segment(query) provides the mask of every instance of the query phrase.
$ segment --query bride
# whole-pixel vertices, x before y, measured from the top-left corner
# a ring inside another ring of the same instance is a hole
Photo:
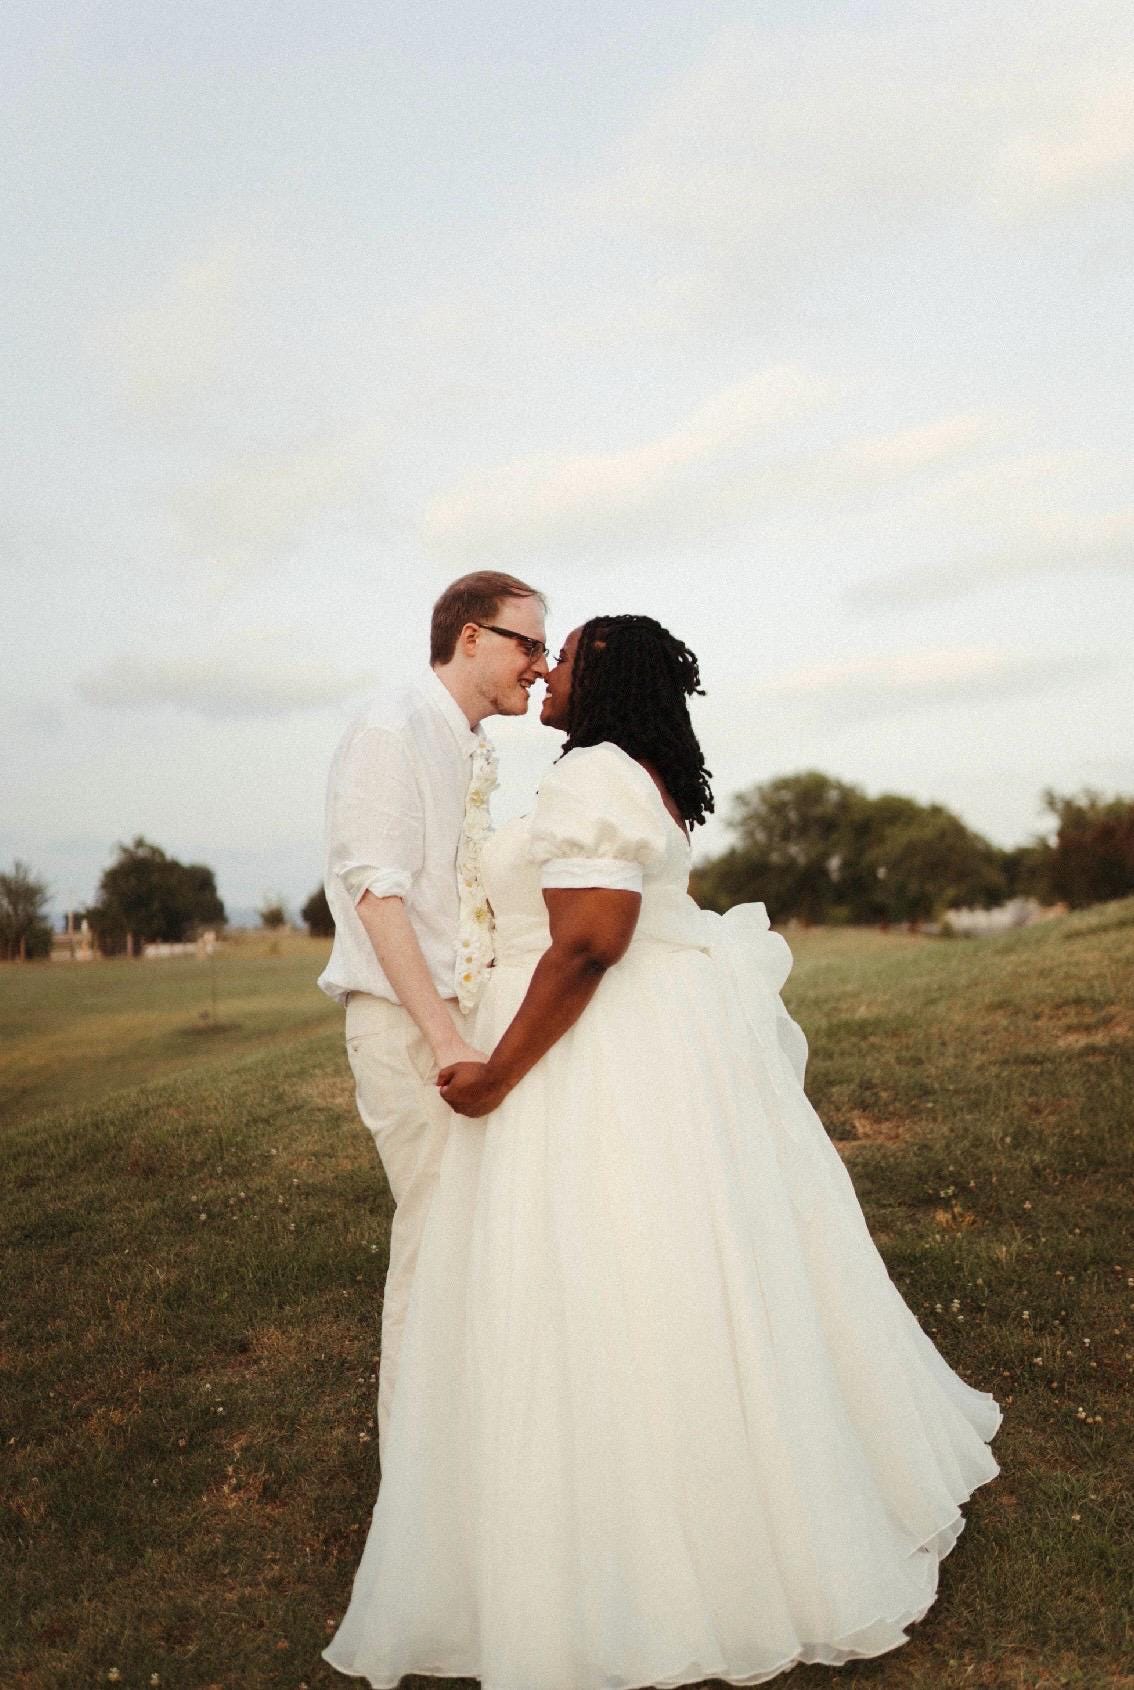
[[[996,1403],[954,1374],[899,1296],[871,1240],[847,1174],[801,1088],[807,1044],[778,999],[791,956],[758,904],[712,917],[688,898],[689,826],[703,821],[713,799],[685,700],[700,687],[696,658],[651,618],[597,617],[570,635],[549,681],[541,719],[567,733],[565,753],[543,781],[532,816],[506,825],[484,847],[483,874],[496,919],[496,955],[472,1037],[490,1060],[444,1070],[439,1082],[455,1116],[418,1262],[379,1494],[349,1608],[325,1658],[340,1671],[391,1687],[405,1674],[478,1677],[488,1690],[619,1690],[716,1678],[756,1684],[800,1662],[840,1663],[895,1648],[936,1597],[939,1564],[963,1529],[959,1506],[998,1470],[987,1446],[1001,1419]]]

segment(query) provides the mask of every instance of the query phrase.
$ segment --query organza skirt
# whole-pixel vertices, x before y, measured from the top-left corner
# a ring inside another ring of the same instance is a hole
[[[801,1661],[835,1664],[895,1648],[935,1599],[939,1564],[962,1530],[961,1504],[998,1470],[987,1446],[1000,1421],[997,1404],[953,1373],[902,1300],[871,1240],[849,1178],[799,1084],[804,1048],[777,995],[790,961],[759,906],[713,927],[702,950],[635,943],[574,1027],[485,1122],[455,1118],[423,1241],[390,1422],[383,1481],[348,1611],[325,1656],[339,1670],[391,1687],[406,1673],[479,1678],[488,1690],[617,1690],[714,1678],[756,1684]],[[498,965],[478,1013],[477,1043],[489,1049],[517,1010],[536,958],[528,955]]]

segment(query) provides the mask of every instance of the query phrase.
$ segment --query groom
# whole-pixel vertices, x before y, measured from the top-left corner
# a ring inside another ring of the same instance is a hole
[[[333,757],[327,794],[325,890],[335,923],[335,941],[319,987],[346,1006],[346,1039],[360,1117],[373,1135],[395,1202],[382,1319],[378,1419],[380,1454],[385,1443],[399,1350],[421,1234],[434,1190],[450,1114],[433,1083],[442,1066],[485,1059],[466,1040],[467,1019],[491,957],[491,934],[478,871],[479,839],[487,827],[487,798],[495,779],[495,758],[480,725],[485,716],[525,714],[532,683],[546,675],[545,600],[537,590],[509,575],[484,570],[453,581],[432,608],[430,668],[410,684],[386,689],[348,729]]]

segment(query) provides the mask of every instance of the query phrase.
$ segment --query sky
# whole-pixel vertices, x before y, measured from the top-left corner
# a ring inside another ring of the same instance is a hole
[[[1001,845],[1043,829],[1042,789],[1134,792],[1134,379],[1134,14],[1124,0],[745,4],[666,0],[323,4],[24,3],[7,24],[3,76],[4,459],[0,465],[0,865],[19,857],[49,883],[56,911],[90,902],[119,842],[141,834],[183,860],[210,863],[231,911],[282,896],[295,911],[320,879],[324,782],[333,746],[374,685],[422,670],[431,602],[457,574],[503,567],[547,591],[552,645],[589,614],[637,610],[657,617],[697,651],[707,692],[694,711],[719,803],[700,854],[724,849],[732,794],[801,768],[945,804]],[[561,742],[533,720],[489,723],[502,755],[497,819],[522,812]]]

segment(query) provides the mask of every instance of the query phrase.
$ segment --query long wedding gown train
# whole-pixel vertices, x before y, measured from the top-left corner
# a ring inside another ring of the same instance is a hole
[[[712,1678],[757,1684],[799,1661],[837,1663],[894,1648],[935,1599],[939,1563],[961,1532],[960,1503],[998,1471],[987,1445],[1001,1419],[995,1401],[954,1374],[902,1300],[870,1238],[849,1178],[801,1087],[806,1044],[778,998],[791,956],[757,904],[720,918],[702,913],[686,895],[689,849],[646,773],[615,746],[574,750],[545,778],[533,817],[507,825],[486,846],[483,874],[496,917],[497,961],[478,1012],[475,1043],[490,1050],[515,1013],[548,935],[539,864],[572,859],[585,886],[588,864],[637,862],[645,875],[640,920],[630,947],[578,1021],[486,1121],[454,1118],[416,1272],[377,1505],[348,1610],[325,1658],[339,1670],[391,1687],[406,1673],[480,1678],[487,1690],[618,1690]]]

